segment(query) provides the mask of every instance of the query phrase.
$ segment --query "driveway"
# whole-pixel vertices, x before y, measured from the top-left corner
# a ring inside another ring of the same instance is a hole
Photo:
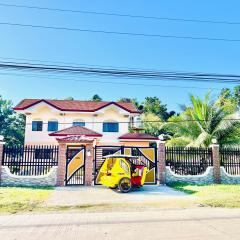
[[[102,186],[86,187],[82,186],[78,187],[66,187],[56,188],[49,200],[45,203],[49,206],[55,206],[59,205],[63,206],[97,204],[114,204],[118,203],[122,204],[141,203],[155,203],[161,201],[167,201],[185,199],[189,199],[193,198],[189,195],[186,195],[185,193],[174,190],[166,186],[153,186],[147,185],[142,188],[133,191],[128,193],[120,193]]]
[[[204,239],[219,240],[239,240],[240,232],[240,209],[222,209],[200,208],[194,209],[170,210],[161,210],[157,209],[153,211],[135,212],[128,212],[124,211],[114,212],[90,213],[78,212],[70,213],[38,214],[40,213],[17,215],[5,215],[0,216],[0,239],[5,240],[41,240],[45,239],[64,240],[94,240],[98,239],[111,240],[133,239],[156,240],[162,239],[177,240],[200,240]]]

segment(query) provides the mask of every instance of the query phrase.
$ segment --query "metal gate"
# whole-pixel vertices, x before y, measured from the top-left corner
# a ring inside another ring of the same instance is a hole
[[[84,185],[85,179],[85,147],[79,146],[70,146],[67,148],[66,157],[67,161],[66,162],[66,171],[65,184],[68,185]]]
[[[157,149],[154,147],[148,147],[118,146],[96,146],[95,148],[94,171],[95,175],[94,182],[96,184],[98,184],[97,179],[98,173],[104,161],[103,157],[110,154],[115,154],[120,155],[118,154],[132,155],[137,157],[141,162],[143,164],[149,169],[149,171],[146,176],[146,179],[145,184],[156,184],[157,172]]]

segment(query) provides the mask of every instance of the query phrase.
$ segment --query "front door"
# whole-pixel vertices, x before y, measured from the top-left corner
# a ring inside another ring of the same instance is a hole
[[[85,147],[83,146],[68,146],[66,154],[66,171],[65,184],[68,185],[84,185],[85,175]]]

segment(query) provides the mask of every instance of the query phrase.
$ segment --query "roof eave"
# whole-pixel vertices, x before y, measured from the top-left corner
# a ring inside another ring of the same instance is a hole
[[[55,133],[57,134],[51,133],[50,132],[49,136],[60,137],[75,136],[79,136],[94,137],[99,137],[99,138],[103,136],[100,134],[59,134]]]
[[[117,138],[121,141],[122,139],[122,141],[126,141],[137,140],[148,141],[153,140],[151,141],[156,141],[159,139],[157,138]]]
[[[98,108],[91,110],[85,110],[71,109],[67,109],[55,106],[55,105],[51,103],[47,100],[43,99],[39,99],[38,101],[36,98],[36,102],[35,102],[24,107],[17,107],[20,103],[12,109],[17,111],[20,110],[25,110],[33,106],[42,102],[44,102],[49,105],[61,111],[71,112],[95,112],[101,109],[113,104],[113,105],[117,106],[122,109],[130,113],[140,114],[140,111],[132,111],[128,109],[127,108],[122,106],[116,102],[111,102],[107,103],[104,105]]]

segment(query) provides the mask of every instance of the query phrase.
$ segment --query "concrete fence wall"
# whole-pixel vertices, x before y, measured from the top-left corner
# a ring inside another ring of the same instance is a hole
[[[161,184],[167,184],[175,182],[185,182],[193,184],[211,184],[215,183],[220,184],[218,183],[227,184],[240,184],[240,175],[231,175],[227,173],[224,167],[221,167],[221,161],[220,156],[219,145],[215,144],[211,145],[212,151],[213,166],[207,168],[206,172],[200,175],[179,175],[174,173],[166,164],[165,154],[161,154],[160,150],[159,152],[158,150],[158,173],[159,179]],[[161,141],[158,146],[158,149],[165,149],[165,142]],[[161,151],[165,153],[165,151],[161,150]]]
[[[213,184],[214,182],[214,176],[213,167],[208,167],[206,171],[203,174],[199,175],[180,175],[176,174],[171,170],[169,166],[167,166],[166,169],[166,184],[168,184],[178,182],[186,182],[186,183],[199,185],[206,184]]]
[[[240,175],[238,176],[228,174],[223,167],[220,166],[220,161],[219,146],[215,144],[211,146],[212,148],[212,152],[213,166],[207,168],[206,172],[200,175],[195,176],[191,175],[178,175],[171,171],[170,167],[166,166],[165,145],[165,141],[158,142],[158,156],[156,165],[158,174],[158,183],[163,184],[175,182],[185,182],[195,184],[210,184],[214,183],[233,184],[240,184]],[[45,175],[39,176],[17,176],[13,174],[9,171],[8,167],[2,166],[3,150],[4,143],[0,141],[0,185],[7,186],[64,186],[65,175],[66,171],[66,143],[59,143],[59,156],[58,167],[53,167],[49,173]],[[91,185],[93,181],[93,146],[94,145],[90,144],[86,146],[89,153],[86,158],[85,185]]]
[[[12,174],[7,166],[2,166],[1,171],[1,185],[4,186],[25,186],[29,187],[40,186],[44,187],[47,186],[56,186],[57,180],[57,168],[59,167],[54,166],[46,175],[34,176],[20,176]]]
[[[226,172],[225,168],[224,167],[220,167],[221,181],[221,183],[226,184],[240,184],[240,175],[232,175]]]

